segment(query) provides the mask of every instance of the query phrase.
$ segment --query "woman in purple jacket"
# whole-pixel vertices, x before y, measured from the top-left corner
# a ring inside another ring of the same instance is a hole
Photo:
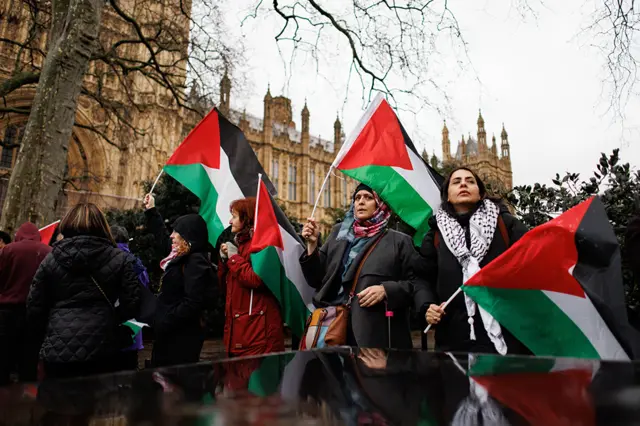
[[[147,289],[150,281],[146,267],[142,264],[141,260],[131,253],[129,246],[130,237],[127,231],[124,227],[114,224],[111,228],[112,234],[116,242],[119,249],[125,252],[134,259],[133,264],[135,272],[141,284]],[[124,370],[134,370],[138,368],[138,351],[144,349],[142,331],[134,337],[134,343],[129,347],[124,349],[121,354],[121,368]]]

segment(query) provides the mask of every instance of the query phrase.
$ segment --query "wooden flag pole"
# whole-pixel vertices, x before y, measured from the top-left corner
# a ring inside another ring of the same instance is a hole
[[[160,173],[159,173],[154,182],[152,186],[150,192],[149,190],[149,194],[153,195],[154,190],[158,182],[164,171],[164,169],[161,169]]]
[[[332,171],[333,171],[334,168],[332,164],[332,166],[330,166],[329,170],[325,178],[318,194],[311,214],[311,218],[314,218],[315,213],[320,200],[322,194],[325,188]]]

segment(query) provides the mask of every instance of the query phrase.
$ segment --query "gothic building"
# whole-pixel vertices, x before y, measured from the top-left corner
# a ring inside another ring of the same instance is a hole
[[[332,163],[344,140],[341,122],[335,118],[332,140],[326,140],[310,134],[310,120],[311,114],[305,102],[300,114],[300,128],[296,128],[291,100],[283,96],[272,96],[269,87],[264,98],[264,110],[262,119],[233,109],[230,107],[231,84],[230,80],[226,74],[221,81],[219,110],[243,131],[260,161],[276,187],[278,192],[277,200],[284,206],[288,214],[302,222],[310,216],[323,181]],[[346,208],[350,202],[350,196],[355,187],[355,182],[338,171],[334,171],[330,176],[315,213],[316,219],[325,223],[325,231],[332,220],[329,214],[332,208]]]
[[[449,136],[449,130],[445,122],[442,131],[442,139],[443,161],[444,165],[466,165],[476,171],[482,178],[491,183],[495,190],[511,190],[513,185],[512,172],[508,135],[503,124],[501,134],[501,142],[498,148],[495,135],[492,136],[491,147],[488,143],[484,120],[480,111],[477,123],[477,135],[474,139],[470,134],[467,139],[463,135],[457,145],[455,155],[451,155],[451,144]]]

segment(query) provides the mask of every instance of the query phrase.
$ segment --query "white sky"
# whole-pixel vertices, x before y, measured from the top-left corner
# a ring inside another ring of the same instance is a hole
[[[626,107],[626,118],[623,124],[607,111],[608,100],[603,88],[603,59],[587,37],[577,35],[588,21],[589,6],[582,0],[564,0],[539,9],[537,19],[523,19],[507,1],[488,0],[471,2],[459,0],[449,1],[466,39],[475,75],[470,70],[462,73],[454,67],[457,59],[452,53],[443,57],[444,69],[451,73],[441,78],[450,99],[449,113],[446,117],[432,109],[424,109],[417,115],[401,112],[399,116],[419,150],[424,147],[442,157],[441,146],[442,120],[446,118],[454,148],[461,135],[475,134],[479,107],[482,111],[489,139],[494,132],[498,141],[503,121],[509,134],[515,184],[549,183],[554,174],[566,171],[581,172],[584,179],[590,176],[602,152],[610,153],[616,147],[621,148],[622,160],[637,168],[640,164],[640,101],[634,100]],[[284,95],[292,99],[294,120],[300,127],[300,113],[306,97],[311,116],[311,134],[331,140],[335,116],[339,113],[345,133],[349,133],[364,109],[359,86],[354,80],[347,91],[347,80],[350,53],[339,40],[325,45],[326,57],[322,59],[317,70],[315,62],[300,55],[291,70],[286,64],[290,57],[284,44],[282,56],[274,40],[283,22],[273,14],[248,21],[240,28],[240,22],[246,15],[246,5],[256,3],[251,0],[229,2],[227,24],[232,29],[238,28],[243,39],[248,63],[243,69],[249,83],[242,89],[232,91],[231,104],[234,109],[246,108],[249,113],[262,118],[264,95],[269,82],[273,96]]]

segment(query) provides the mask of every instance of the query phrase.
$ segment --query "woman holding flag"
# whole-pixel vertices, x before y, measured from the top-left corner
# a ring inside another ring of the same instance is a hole
[[[254,271],[249,258],[253,234],[256,205],[256,197],[249,197],[231,202],[230,209],[232,216],[230,220],[231,231],[235,236],[233,240],[222,244],[220,250],[220,258],[218,274],[221,285],[226,288],[224,343],[228,354],[232,357],[254,355],[284,351],[284,340],[283,323],[279,302]]]
[[[169,254],[159,263],[164,272],[161,281],[154,324],[155,337],[151,362],[154,367],[198,362],[204,339],[203,314],[207,289],[215,285],[215,275],[208,256],[209,247],[207,225],[203,218],[196,214],[190,214],[179,217],[173,224],[173,231],[169,236],[160,214],[155,207],[155,200],[151,194],[147,194],[144,200],[146,209],[145,213],[150,230]]]
[[[478,306],[467,295],[459,294],[461,285],[481,268],[499,256],[527,232],[526,226],[510,214],[504,205],[489,199],[484,183],[475,172],[465,167],[458,167],[450,173],[441,189],[441,207],[430,221],[430,229],[419,250],[426,261],[425,270],[427,286],[421,288],[417,291],[416,302],[429,325],[436,328],[436,350],[509,354],[530,353],[513,335],[499,325],[496,320]]]
[[[420,260],[409,236],[389,229],[388,224],[391,213],[389,208],[369,186],[360,184],[354,192],[350,209],[342,223],[335,226],[324,245],[318,249],[319,226],[312,217],[303,227],[302,236],[307,242],[307,250],[299,260],[308,283],[317,290],[313,300],[315,307],[348,306],[348,320],[346,334],[346,345],[375,348],[412,348],[409,318],[417,278],[415,272]]]

